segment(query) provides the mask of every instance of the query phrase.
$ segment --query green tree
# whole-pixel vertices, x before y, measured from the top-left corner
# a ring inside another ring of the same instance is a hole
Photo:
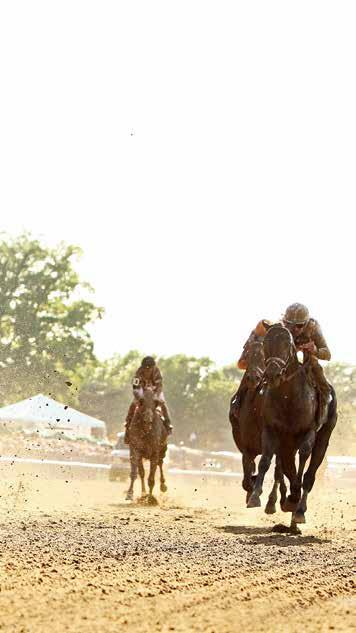
[[[202,381],[196,394],[194,401],[194,419],[197,431],[199,446],[212,449],[233,449],[235,445],[232,438],[231,428],[228,417],[230,402],[231,398],[237,387],[235,374],[235,380],[230,376],[226,376],[226,370],[215,370],[209,372]]]
[[[336,393],[338,405],[338,420],[330,442],[330,453],[352,454],[355,452],[356,444],[356,367],[347,365],[343,363],[329,363],[325,368],[325,373],[330,383],[334,386]]]
[[[78,367],[94,359],[92,340],[86,326],[101,315],[102,310],[86,299],[81,298],[81,293],[92,290],[88,284],[82,283],[72,263],[82,252],[76,247],[61,243],[56,248],[48,248],[26,233],[12,239],[4,235],[0,245],[0,399],[4,403],[42,391],[71,400],[75,400],[75,389],[68,389],[66,382],[71,382]]]

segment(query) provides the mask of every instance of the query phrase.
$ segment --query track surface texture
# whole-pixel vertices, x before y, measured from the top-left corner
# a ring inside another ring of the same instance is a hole
[[[356,494],[352,487],[329,483],[317,485],[310,498],[307,520],[301,536],[274,534],[269,530],[274,522],[285,521],[289,516],[278,512],[274,517],[264,515],[262,509],[248,511],[244,506],[244,496],[238,483],[223,485],[169,481],[169,494],[155,507],[124,503],[124,485],[101,480],[42,479],[40,469],[37,474],[13,473],[12,479],[3,479],[0,488],[0,631],[15,633],[61,633],[68,631],[75,633],[147,632],[161,631],[218,633],[247,632],[313,633],[331,631],[354,631],[356,626],[356,601],[352,573],[355,545]]]

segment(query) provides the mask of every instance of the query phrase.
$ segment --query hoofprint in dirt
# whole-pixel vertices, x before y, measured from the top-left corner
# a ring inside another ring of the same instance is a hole
[[[301,536],[271,534],[270,529],[273,521],[259,510],[244,509],[244,496],[238,484],[224,486],[172,483],[170,497],[153,508],[123,502],[125,487],[103,481],[49,480],[45,482],[38,477],[22,479],[20,472],[18,477],[2,483],[0,493],[0,630],[13,633],[71,632],[80,633],[171,631],[184,632],[228,633],[240,630],[247,632],[296,632],[353,631],[356,624],[356,603],[352,572],[355,541],[356,493],[349,489],[316,486],[308,520]],[[286,515],[278,514],[273,517],[276,522],[286,520]]]

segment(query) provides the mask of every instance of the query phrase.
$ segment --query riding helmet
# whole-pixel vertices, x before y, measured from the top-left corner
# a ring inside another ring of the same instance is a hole
[[[156,363],[155,362],[154,358],[150,356],[147,356],[143,358],[141,365],[144,368],[149,368],[154,367]]]
[[[295,303],[287,307],[283,320],[287,323],[292,325],[303,324],[307,322],[309,318],[309,312],[308,308],[304,305],[299,303]]]

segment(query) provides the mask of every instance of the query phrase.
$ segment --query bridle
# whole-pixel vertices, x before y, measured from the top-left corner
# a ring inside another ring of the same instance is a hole
[[[264,374],[264,379],[266,383],[267,381],[266,370],[267,372],[268,368],[274,365],[278,368],[279,372],[278,376],[282,382],[288,382],[294,378],[300,371],[304,371],[306,367],[309,364],[310,360],[309,358],[304,364],[299,364],[298,368],[291,374],[287,376],[287,372],[290,361],[293,359],[292,350],[296,350],[293,339],[291,334],[287,329],[289,336],[289,345],[288,356],[285,360],[277,356],[272,356],[265,360],[266,368]]]

